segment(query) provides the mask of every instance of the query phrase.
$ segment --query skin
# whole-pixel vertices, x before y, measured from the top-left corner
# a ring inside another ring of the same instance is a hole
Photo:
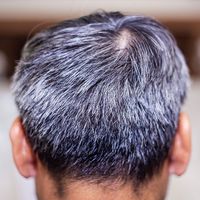
[[[35,177],[36,191],[39,200],[123,200],[164,200],[167,190],[170,175],[174,175],[181,176],[186,170],[189,162],[191,151],[191,129],[188,117],[185,113],[180,113],[178,126],[174,140],[170,150],[169,156],[166,160],[160,172],[154,175],[152,179],[139,188],[139,192],[135,193],[131,182],[127,182],[124,184],[119,181],[107,181],[103,183],[93,183],[85,180],[66,180],[65,188],[62,195],[58,195],[57,186],[56,182],[50,175],[46,169],[32,150],[25,136],[25,132],[19,117],[14,121],[10,131],[10,137],[12,145],[13,156],[17,169],[22,176],[26,178]]]
[[[139,199],[144,200],[142,199],[149,200],[163,200],[166,194],[167,188],[168,179],[168,175],[165,173],[167,169],[167,162],[165,162],[162,172],[157,175],[148,183],[141,187],[137,193],[133,192],[134,190],[130,181],[124,184],[119,181],[113,182],[109,181],[102,183],[92,183],[87,181],[81,180],[83,181],[74,180],[70,181],[68,180],[65,188],[63,196],[58,197],[56,187],[55,188],[56,183],[52,180],[45,168],[39,163],[39,173],[36,179],[36,187],[38,198],[40,200],[47,200],[45,199],[52,200],[56,199],[65,200],[112,200],[134,200]]]

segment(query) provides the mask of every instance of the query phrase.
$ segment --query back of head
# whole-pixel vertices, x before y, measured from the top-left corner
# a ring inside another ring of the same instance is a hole
[[[153,19],[141,16],[125,16],[118,12],[108,13],[102,12],[83,17],[78,19],[66,21],[45,30],[35,35],[25,46],[13,80],[13,86],[15,98],[25,130],[28,139],[32,148],[54,179],[62,181],[67,179],[103,182],[107,180],[116,180],[129,181],[138,186],[148,180],[159,171],[169,153],[176,129],[180,110],[185,97],[188,78],[188,72],[184,59],[171,34],[163,26]]]

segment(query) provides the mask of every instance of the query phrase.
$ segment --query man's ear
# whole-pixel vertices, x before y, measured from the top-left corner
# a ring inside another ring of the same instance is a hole
[[[26,138],[24,129],[21,121],[19,117],[13,122],[13,124],[10,131],[10,138],[12,145],[12,151],[14,160],[17,168],[20,174],[26,178],[32,177],[36,175],[36,157],[33,152],[30,145],[27,140]]]
[[[169,172],[173,174],[175,174],[179,176],[183,174],[186,170],[190,159],[191,149],[191,129],[189,119],[186,113],[180,113],[179,118],[178,126],[176,132],[176,133],[172,146],[169,159]]]

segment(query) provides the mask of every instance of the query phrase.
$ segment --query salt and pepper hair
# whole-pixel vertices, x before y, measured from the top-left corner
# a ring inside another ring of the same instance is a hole
[[[170,32],[156,21],[150,18],[142,16],[125,16],[118,12],[99,12],[73,20],[67,20],[36,34],[33,38],[28,41],[23,50],[21,59],[18,64],[13,79],[13,90],[15,98],[28,140],[41,161],[53,176],[65,179],[100,181],[113,180],[119,179],[125,181],[130,180],[137,184],[143,183],[158,172],[168,155],[176,130],[181,106],[185,98],[189,76],[187,67],[183,56]]]

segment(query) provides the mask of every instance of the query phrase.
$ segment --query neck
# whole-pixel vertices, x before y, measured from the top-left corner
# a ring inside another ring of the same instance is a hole
[[[64,183],[61,192],[59,192],[58,183],[53,180],[45,170],[40,170],[36,177],[36,188],[38,196],[38,200],[164,200],[167,188],[168,182],[168,175],[165,170],[151,179],[151,180],[144,184],[136,190],[131,182],[127,182],[123,184],[119,182],[113,182],[107,181],[103,183],[97,183],[91,182],[84,180],[78,180],[68,181],[68,183]]]
[[[156,183],[152,183],[146,184],[140,188],[135,193],[135,189],[131,183],[122,184],[116,183],[107,183],[102,184],[92,183],[85,181],[74,181],[69,184],[64,186],[66,187],[65,188],[62,193],[58,192],[52,184],[51,186],[50,182],[46,182],[45,186],[42,191],[39,188],[38,199],[41,200],[96,200],[164,200],[166,188],[166,185],[162,184],[163,185],[159,185]],[[49,184],[48,186],[47,183],[49,183]]]

